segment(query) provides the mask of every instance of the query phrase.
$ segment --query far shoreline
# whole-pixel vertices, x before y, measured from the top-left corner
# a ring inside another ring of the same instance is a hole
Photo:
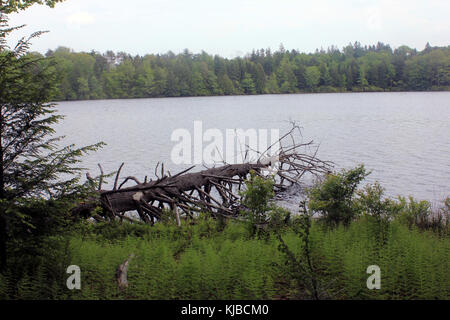
[[[90,99],[84,99],[62,100],[55,100],[50,103],[71,102],[98,101],[121,100],[136,100],[151,99],[184,98],[198,98],[221,97],[232,97],[255,96],[282,96],[293,95],[334,94],[347,94],[370,93],[429,93],[446,92],[450,92],[450,88],[447,89],[437,90],[416,91],[404,90],[397,90],[379,91],[375,90],[371,91],[340,91],[332,92],[334,91],[318,92],[307,92],[285,93],[274,93],[252,94],[246,94],[224,95],[202,95],[180,96],[166,96],[144,97],[136,97],[112,98]]]

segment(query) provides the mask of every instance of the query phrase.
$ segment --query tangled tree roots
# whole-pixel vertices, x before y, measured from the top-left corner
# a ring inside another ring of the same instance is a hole
[[[122,183],[118,185],[122,164],[117,172],[112,190],[102,190],[103,170],[99,164],[101,173],[98,191],[98,196],[83,203],[72,210],[76,215],[90,216],[95,208],[99,206],[103,207],[104,217],[95,217],[99,219],[110,218],[132,219],[124,214],[128,211],[137,211],[141,220],[147,223],[153,223],[157,220],[161,220],[165,213],[164,208],[169,208],[175,213],[178,224],[183,215],[192,217],[195,212],[211,212],[213,216],[219,216],[236,217],[243,208],[239,193],[251,171],[264,178],[268,177],[267,172],[271,173],[275,177],[274,192],[278,193],[295,184],[299,184],[301,179],[307,174],[319,175],[329,172],[332,164],[326,161],[322,161],[316,158],[317,149],[311,156],[297,151],[313,145],[313,141],[306,143],[295,143],[295,132],[301,129],[294,124],[292,129],[279,139],[277,156],[268,157],[264,156],[273,145],[261,155],[257,161],[231,165],[227,164],[193,173],[189,172],[196,166],[194,166],[175,175],[165,175],[163,164],[161,168],[161,176],[157,180],[140,182],[136,177],[126,177]],[[123,187],[127,181],[135,181],[135,185],[131,187]],[[88,175],[88,179],[93,179]]]

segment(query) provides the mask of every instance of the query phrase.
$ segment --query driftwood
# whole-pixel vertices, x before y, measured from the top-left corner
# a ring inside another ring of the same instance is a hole
[[[285,190],[292,185],[299,184],[301,179],[307,174],[319,175],[329,172],[332,164],[316,158],[317,148],[312,155],[298,152],[298,150],[313,146],[313,142],[295,143],[295,131],[301,129],[294,125],[292,129],[279,139],[279,149],[276,157],[267,157],[266,154],[271,147],[260,155],[257,161],[238,164],[225,164],[221,166],[207,169],[199,172],[191,173],[192,167],[172,176],[165,174],[163,164],[161,168],[161,173],[156,180],[147,182],[147,176],[142,183],[135,177],[126,177],[122,183],[118,186],[120,174],[124,164],[121,165],[116,175],[112,190],[102,190],[103,170],[99,164],[101,175],[99,185],[98,196],[81,204],[72,211],[77,214],[91,217],[93,209],[100,205],[103,209],[104,217],[93,217],[100,219],[125,219],[133,221],[130,217],[124,214],[129,211],[137,211],[141,221],[153,224],[156,220],[161,220],[168,209],[175,213],[178,225],[182,216],[191,217],[197,212],[211,212],[213,216],[237,217],[242,208],[239,192],[243,187],[251,171],[263,177],[267,177],[265,170],[274,169],[273,173],[275,178],[274,192],[278,193]],[[127,181],[134,181],[136,185],[129,187],[123,187]]]
[[[127,281],[128,270],[129,264],[134,256],[134,254],[131,254],[126,261],[125,261],[120,265],[119,266],[116,272],[116,276],[118,284],[118,287],[122,290],[127,288],[128,286],[128,279]]]

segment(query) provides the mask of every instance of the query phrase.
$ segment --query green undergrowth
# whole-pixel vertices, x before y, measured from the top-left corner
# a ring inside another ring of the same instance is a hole
[[[261,239],[250,236],[246,226],[240,223],[230,222],[224,228],[211,218],[194,225],[186,223],[181,227],[159,224],[154,227],[124,223],[115,225],[95,225],[85,224],[75,233],[69,236],[49,239],[47,245],[51,248],[35,269],[23,273],[14,287],[15,279],[13,273],[0,276],[0,297],[18,299],[283,299],[307,299],[311,297],[307,289],[300,286],[287,267],[286,258],[279,248],[279,242],[273,233]],[[429,231],[424,232],[398,223],[389,224],[383,244],[380,244],[374,222],[369,218],[362,218],[346,226],[342,225],[335,228],[328,228],[323,223],[312,221],[309,235],[312,261],[319,286],[318,290],[320,298],[329,299],[447,299],[450,295],[450,278],[448,274],[450,257],[450,242],[447,236],[441,236]],[[66,286],[66,279],[70,276],[64,272],[68,265],[78,265],[81,270],[81,290],[69,290]],[[294,254],[301,260],[302,243],[290,227],[283,231],[282,239]],[[381,270],[381,290],[369,290],[365,284],[369,275],[365,272],[369,265],[378,265]],[[119,289],[116,278],[117,267],[129,258],[128,289]]]
[[[450,199],[446,199],[443,206],[433,209],[428,202],[400,197],[396,200],[384,197],[384,189],[377,183],[358,189],[358,185],[368,174],[363,165],[355,168],[327,175],[308,191],[308,199],[300,203],[299,212],[293,213],[272,203],[274,180],[262,178],[252,172],[241,195],[245,208],[238,220],[212,217],[207,212],[193,218],[183,219],[179,227],[170,212],[166,212],[165,219],[152,226],[140,223],[120,222],[116,220],[99,223],[89,220],[79,220],[59,232],[44,233],[39,237],[24,233],[8,246],[11,256],[7,268],[0,275],[0,299],[159,299],[164,300],[307,299],[449,299],[450,295],[450,221]],[[68,266],[78,266],[81,271],[81,289],[69,290],[66,281],[73,275],[67,273]],[[118,267],[128,261],[127,286],[119,286],[117,279]],[[371,270],[379,270],[379,288]]]

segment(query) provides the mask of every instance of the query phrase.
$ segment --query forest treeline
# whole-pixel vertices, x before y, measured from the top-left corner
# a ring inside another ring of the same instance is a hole
[[[358,41],[340,50],[333,46],[326,50],[317,50],[312,54],[301,53],[295,50],[287,50],[281,45],[277,51],[273,52],[269,49],[255,50],[246,56],[229,59],[205,53],[193,54],[186,49],[183,53],[150,54],[143,56],[132,56],[123,52],[116,53],[109,51],[103,54],[93,51],[89,53],[75,52],[68,48],[62,47],[47,52],[46,57],[52,57],[57,76],[56,100],[163,97],[286,93],[309,92],[382,91],[413,91],[450,90],[450,47],[432,47],[428,44],[422,51],[403,46],[394,50],[388,45],[381,43],[371,46],[362,46]],[[49,63],[46,58],[43,63]]]

